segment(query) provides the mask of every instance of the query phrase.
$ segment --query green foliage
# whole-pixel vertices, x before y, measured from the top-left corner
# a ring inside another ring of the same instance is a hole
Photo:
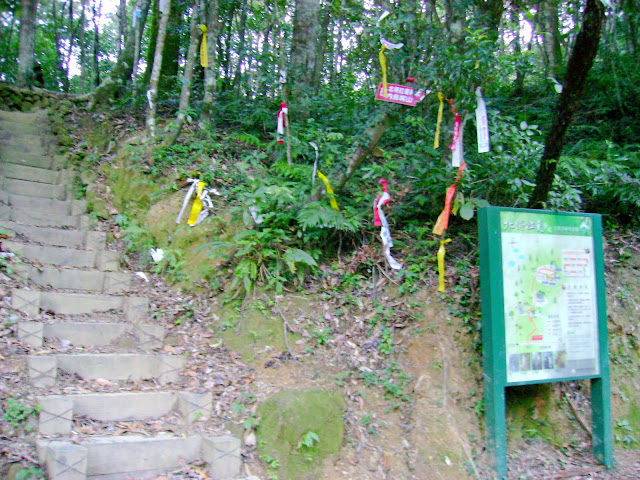
[[[405,402],[409,402],[410,398],[406,391],[410,378],[395,361],[391,361],[385,370],[377,372],[375,371],[363,370],[361,373],[361,378],[366,386],[376,386],[382,389],[387,399],[397,399]]]
[[[162,274],[166,280],[172,283],[177,283],[184,282],[189,280],[189,276],[184,272],[183,268],[186,262],[185,253],[182,251],[174,249],[165,249],[162,260],[157,263],[154,270],[156,274]]]
[[[45,476],[43,472],[38,468],[29,468],[27,469],[23,469],[18,472],[16,476],[16,480],[44,480]]]
[[[298,443],[296,448],[301,451],[307,450],[311,450],[316,444],[320,442],[320,439],[316,433],[312,431],[307,431],[302,437]]]
[[[329,326],[328,328],[321,329],[311,332],[316,341],[317,346],[321,346],[326,345],[328,341],[332,339],[332,330]]]
[[[14,397],[10,397],[3,403],[4,411],[3,418],[11,423],[12,425],[17,426],[21,424],[33,415],[37,415],[40,410],[40,406],[30,406],[18,400]]]
[[[126,252],[147,252],[153,245],[153,240],[147,228],[138,224],[135,220],[131,220],[123,214],[117,214],[115,218],[115,223],[123,229],[123,239],[126,245]]]
[[[616,429],[615,440],[618,442],[623,444],[626,448],[630,448],[639,443],[638,439],[633,435],[634,431],[630,424],[628,420],[624,419],[616,419],[616,423],[615,427]]]

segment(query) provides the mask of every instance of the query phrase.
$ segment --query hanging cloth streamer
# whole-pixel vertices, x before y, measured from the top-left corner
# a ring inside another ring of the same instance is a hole
[[[395,270],[403,269],[403,266],[393,258],[390,251],[393,244],[389,226],[385,214],[381,207],[385,205],[391,201],[390,195],[388,191],[388,185],[386,180],[382,179],[381,178],[380,183],[383,187],[383,194],[375,199],[374,204],[374,225],[381,227],[380,235],[383,243],[383,251],[386,259],[390,267]]]
[[[450,107],[455,116],[453,134],[452,142],[449,147],[454,153],[458,143],[459,136],[460,134],[461,118],[458,112],[455,108],[453,104],[453,100],[449,100]]]
[[[454,197],[463,172],[466,167],[466,163],[463,163],[459,168],[455,182],[447,188],[444,207],[437,220],[433,230],[433,233],[437,235],[443,235],[448,228],[449,219]]]
[[[439,102],[439,106],[437,118],[436,131],[434,141],[434,149],[440,148],[439,147],[440,129],[443,116],[444,100],[444,96],[442,92],[438,92],[437,95]]]
[[[205,24],[201,24],[197,27],[202,31],[203,35],[200,47],[200,63],[203,68],[208,68],[208,50],[207,48],[208,30]]]
[[[458,134],[456,141],[455,147],[452,152],[452,167],[459,167],[463,163],[464,151],[463,144],[464,122],[461,122],[459,127]]]
[[[401,48],[405,45],[401,42],[397,43],[390,42],[380,35],[380,41],[382,45],[381,49],[379,53],[379,58],[381,70],[382,78],[382,86],[383,84],[382,94],[384,97],[388,97],[387,69],[386,58],[384,53],[386,49],[392,50]],[[384,11],[378,19],[375,26],[379,27],[381,23],[390,13],[389,11]]]
[[[285,128],[286,116],[288,113],[288,108],[286,103],[282,102],[281,107],[277,115],[277,141],[279,145],[285,143],[282,137],[285,132]]]
[[[315,180],[317,175],[318,167],[319,153],[317,145],[313,142],[309,142],[310,145],[314,148],[315,152],[315,159],[313,167],[312,176],[312,190],[315,186]]]
[[[326,191],[329,198],[330,204],[334,211],[340,211],[336,200],[334,191],[333,190],[327,177],[322,173],[318,169],[317,174],[320,179],[325,185]]]
[[[445,240],[440,240],[440,246],[437,255],[438,266],[439,276],[439,285],[438,292],[445,292],[445,260],[444,262],[446,251],[445,244],[450,242],[452,239],[447,239]]]
[[[387,48],[383,45],[379,53],[379,58],[382,77],[383,91],[382,95],[386,97],[388,94],[388,86],[386,68],[386,60],[384,52]]]
[[[488,123],[486,105],[482,97],[481,89],[479,86],[476,90],[477,107],[475,112],[476,116],[477,139],[478,145],[478,153],[486,153],[490,151],[490,145]]]

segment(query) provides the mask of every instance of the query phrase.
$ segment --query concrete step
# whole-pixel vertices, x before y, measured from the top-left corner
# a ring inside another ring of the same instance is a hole
[[[60,315],[87,314],[106,312],[113,310],[123,311],[125,322],[140,322],[146,318],[149,307],[148,297],[108,295],[81,293],[64,293],[53,291],[47,291],[20,289],[12,289],[12,307],[23,312],[35,318],[41,310],[55,313]]]
[[[28,112],[12,111],[0,110],[0,120],[11,123],[12,124],[18,126],[17,124],[24,125],[38,125],[45,127],[48,122],[48,117],[46,111],[42,110],[35,112]]]
[[[13,240],[4,240],[3,247],[13,252],[24,260],[35,262],[46,265],[52,265],[65,267],[86,268],[96,268],[102,271],[117,271],[119,266],[119,256],[117,252],[105,250],[86,250],[55,246],[28,244]]]
[[[45,339],[49,341],[66,341],[77,347],[114,346],[124,348],[141,348],[149,350],[162,347],[164,339],[164,328],[160,325],[132,323],[62,322],[49,324],[29,321],[18,323],[18,336],[22,342],[38,349],[43,346]]]
[[[117,393],[102,393],[71,395],[52,395],[38,397],[38,404],[40,408],[38,429],[41,435],[67,435],[71,433],[74,418],[81,417],[103,422],[118,422],[159,418],[173,412],[179,415],[183,424],[187,425],[198,419],[206,419],[212,414],[212,393],[172,392],[119,392]]]
[[[6,178],[10,178],[29,181],[52,184],[56,185],[61,184],[69,184],[73,181],[74,173],[73,169],[64,169],[56,170],[9,163],[0,164],[0,175]]]
[[[106,234],[102,232],[70,230],[65,230],[58,228],[42,227],[27,225],[0,219],[0,230],[6,233],[12,238],[19,236],[23,237],[29,241],[51,246],[55,247],[80,248],[90,250],[103,250],[105,246]],[[7,246],[6,240],[4,245]]]
[[[123,272],[104,272],[93,270],[81,270],[73,268],[63,269],[49,266],[37,267],[23,263],[14,265],[14,274],[23,281],[32,283],[39,287],[48,287],[60,290],[72,290],[86,292],[109,294],[113,295],[127,293],[133,281],[133,275]]]
[[[242,462],[240,457],[241,441],[233,436],[201,436],[197,435],[180,437],[168,434],[151,437],[136,435],[112,437],[92,437],[76,441],[41,439],[37,442],[38,457],[41,464],[45,465],[49,480],[147,480],[167,472],[181,468],[185,464],[201,459],[206,462],[209,475],[217,480],[228,480],[239,476]]]
[[[20,133],[31,135],[50,135],[50,130],[46,124],[42,122],[30,123],[22,123],[8,120],[4,117],[0,116],[0,131]]]
[[[0,205],[0,220],[6,220],[14,222],[36,226],[48,227],[70,228],[87,231],[89,223],[89,218],[85,215],[64,215],[48,212],[43,212],[38,209],[27,209],[12,207],[5,205]],[[40,199],[39,199],[41,203],[49,203]],[[66,204],[71,202],[62,202]]]
[[[46,168],[56,170],[62,169],[66,165],[66,161],[63,156],[47,155],[43,156],[39,155],[26,154],[25,152],[20,152],[10,148],[4,148],[0,145],[0,158],[7,163],[30,166],[40,168]]]
[[[0,189],[5,191],[10,194],[16,194],[26,196],[36,197],[45,199],[62,200],[72,200],[68,185],[54,185],[45,183],[7,178],[0,178]]]
[[[51,138],[41,134],[30,134],[25,132],[21,132],[13,130],[0,130],[0,142],[2,142],[4,148],[14,148],[25,153],[30,153],[38,155],[47,154],[48,152],[48,146],[51,142]]]
[[[74,374],[85,380],[104,379],[116,381],[130,381],[155,379],[159,384],[175,383],[180,380],[180,373],[186,364],[186,357],[181,355],[125,353],[118,353],[116,354],[69,354],[29,355],[27,359],[30,384],[36,387],[50,387],[56,385],[58,371]]]
[[[0,191],[0,203],[18,209],[24,209],[61,215],[81,215],[86,213],[87,204],[86,200],[72,200],[68,201],[50,200],[44,201],[40,198],[15,194],[10,194],[4,191]]]

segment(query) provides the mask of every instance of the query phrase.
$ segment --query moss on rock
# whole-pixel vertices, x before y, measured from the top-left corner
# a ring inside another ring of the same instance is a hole
[[[274,458],[278,463],[277,475],[281,478],[302,480],[318,478],[317,471],[323,459],[329,455],[338,453],[342,448],[345,431],[343,417],[345,401],[342,395],[317,389],[301,389],[299,390],[287,390],[276,393],[259,406],[258,411],[261,418],[258,432],[258,451],[263,459]],[[303,446],[304,439],[310,432],[315,434],[318,440],[313,442],[313,446]]]

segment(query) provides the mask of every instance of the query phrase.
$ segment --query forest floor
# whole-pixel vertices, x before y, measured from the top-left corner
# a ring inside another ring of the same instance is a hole
[[[482,374],[477,346],[477,332],[468,333],[464,320],[452,314],[456,301],[437,294],[434,274],[426,274],[424,287],[409,296],[400,296],[395,283],[382,266],[378,282],[352,285],[327,270],[300,291],[276,295],[272,293],[256,294],[234,313],[223,305],[222,297],[201,285],[176,287],[169,284],[146,268],[147,281],[138,277],[134,292],[151,298],[149,321],[163,325],[168,333],[163,352],[187,356],[187,367],[183,374],[183,389],[214,392],[214,415],[189,427],[197,432],[230,433],[243,437],[244,474],[276,479],[277,473],[257,453],[254,425],[247,426],[247,420],[254,417],[259,404],[278,391],[309,387],[338,392],[345,397],[344,418],[346,433],[343,449],[319,464],[312,475],[278,478],[312,478],[332,480],[433,479],[493,479],[485,447],[482,411]],[[588,385],[575,383],[554,386],[546,394],[534,395],[534,403],[524,411],[541,424],[553,423],[555,444],[527,428],[514,411],[508,417],[508,466],[510,479],[640,479],[640,450],[626,449],[616,442],[614,469],[607,471],[593,460],[590,435],[576,417],[589,418]],[[17,282],[1,272],[0,306],[3,323],[0,332],[0,400],[5,403],[11,396],[35,406],[25,374],[25,348],[15,336],[15,324],[23,315],[11,308],[10,290]],[[36,465],[33,447],[35,414],[18,426],[0,418],[0,476],[9,479],[11,464]],[[114,426],[79,418],[73,433],[79,438],[109,432],[155,435],[160,432],[187,433],[171,416],[154,422],[122,422]],[[617,270],[608,277],[614,282],[623,280],[633,299],[640,291],[636,276],[640,263],[640,250],[637,238],[623,237],[634,262],[619,263],[617,247],[609,247],[607,267]],[[160,387],[151,382],[85,381],[76,377],[64,377],[50,393],[100,391],[153,390]],[[636,337],[640,328],[638,307],[634,301],[621,302],[611,301],[612,328]],[[138,271],[140,263],[126,248],[121,229],[112,217],[96,225],[111,234],[110,248],[119,250],[125,259],[124,270]],[[167,473],[166,479],[204,479],[198,465],[186,465],[179,471]],[[617,398],[629,370],[612,369],[612,387]],[[386,324],[394,337],[389,342],[388,331],[369,321],[382,310],[387,313]],[[339,271],[349,272],[361,251],[339,261]],[[74,352],[74,347],[61,343],[44,347],[59,352]],[[623,284],[609,284],[610,293],[615,296]],[[109,196],[104,197],[112,213],[118,212]],[[628,401],[640,406],[640,391]],[[620,403],[613,401],[615,419],[618,413]]]

